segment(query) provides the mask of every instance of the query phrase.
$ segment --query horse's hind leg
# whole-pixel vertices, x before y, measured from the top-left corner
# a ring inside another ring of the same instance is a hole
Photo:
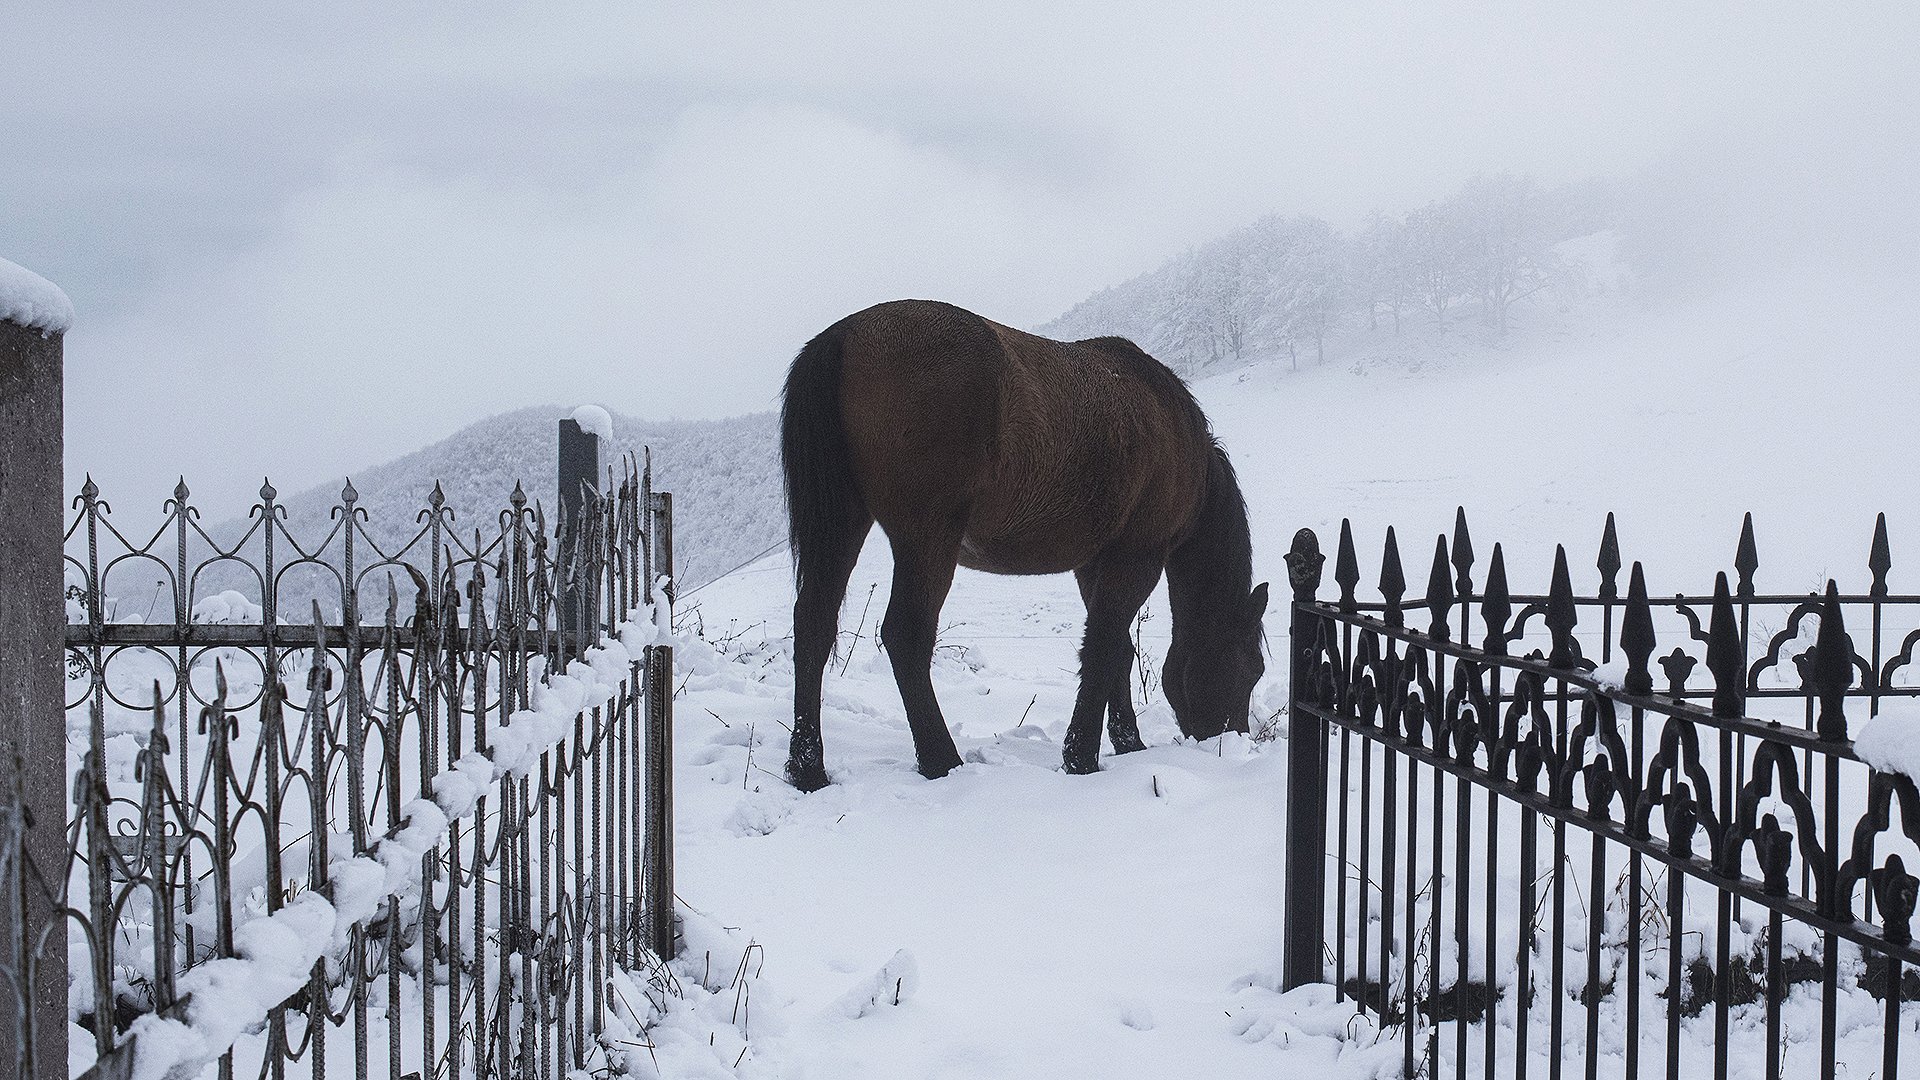
[[[1109,740],[1116,755],[1142,750],[1145,745],[1139,733],[1136,713],[1133,706],[1131,690],[1131,671],[1134,655],[1130,647],[1122,666],[1112,681],[1107,708],[1107,730]],[[1090,567],[1083,567],[1075,573],[1084,602],[1091,613],[1094,602],[1095,571]]]
[[[1116,711],[1109,727],[1117,753],[1142,748],[1132,712],[1128,681],[1133,652],[1127,628],[1158,582],[1163,563],[1154,557],[1105,554],[1078,572],[1089,612],[1081,654],[1081,683],[1063,747],[1063,766],[1068,773],[1088,773],[1097,771],[1101,717],[1119,700],[1125,703],[1124,712]]]
[[[935,537],[895,537],[892,544],[895,563],[890,599],[881,629],[882,641],[893,668],[915,745],[919,771],[929,778],[940,778],[962,763],[934,693],[929,670],[937,636],[937,620],[954,575],[959,541],[959,528],[944,529]]]
[[[821,728],[821,699],[824,670],[832,655],[838,632],[838,619],[847,584],[873,520],[862,509],[852,513],[829,550],[819,552],[804,569],[794,609],[795,662],[794,722],[786,771],[789,782],[802,791],[813,792],[830,783],[824,768]]]

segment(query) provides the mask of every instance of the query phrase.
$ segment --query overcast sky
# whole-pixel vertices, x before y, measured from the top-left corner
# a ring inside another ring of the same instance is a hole
[[[0,254],[65,286],[79,313],[68,341],[68,471],[92,470],[109,492],[144,498],[184,470],[207,497],[241,499],[267,471],[287,490],[387,459],[493,412],[528,404],[594,401],[650,417],[716,416],[773,407],[785,364],[803,340],[846,312],[901,295],[948,299],[1014,325],[1033,325],[1199,241],[1271,211],[1317,213],[1340,223],[1438,197],[1475,171],[1524,170],[1549,181],[1687,167],[1730,131],[1801,130],[1814,141],[1780,156],[1852,155],[1872,139],[1913,140],[1915,5],[1543,3],[1537,4],[1224,3],[1040,5],[1012,2],[483,5],[314,4],[266,16],[257,3],[14,3],[0,22]]]

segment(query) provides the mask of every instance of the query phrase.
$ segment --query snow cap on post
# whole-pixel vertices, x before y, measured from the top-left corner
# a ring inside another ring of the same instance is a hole
[[[601,439],[610,442],[613,437],[613,423],[610,412],[602,406],[591,404],[584,404],[572,411],[570,417],[584,433],[596,435]]]
[[[61,289],[39,275],[0,257],[0,322],[9,322],[39,332],[43,338],[65,333],[71,326],[75,315],[71,302]]]

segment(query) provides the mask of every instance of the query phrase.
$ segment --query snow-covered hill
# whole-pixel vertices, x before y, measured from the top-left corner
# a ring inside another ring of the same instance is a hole
[[[872,637],[886,603],[888,555],[877,533],[859,566],[843,617],[843,655],[828,679],[824,731],[832,788],[803,797],[781,781],[791,686],[788,563],[777,554],[685,598],[687,689],[678,706],[680,894],[689,909],[689,956],[677,967],[687,992],[653,1028],[654,1050],[632,1058],[664,1076],[959,1077],[1369,1076],[1398,1070],[1398,1048],[1312,990],[1278,995],[1284,740],[1179,742],[1163,699],[1146,687],[1141,727],[1151,748],[1082,778],[1058,773],[1059,743],[1074,687],[1080,604],[1069,578],[1013,579],[961,572],[943,618],[935,681],[968,764],[941,782],[919,778],[890,672]],[[1654,593],[1704,589],[1731,560],[1743,510],[1755,513],[1762,589],[1809,589],[1829,575],[1862,585],[1874,511],[1888,512],[1897,592],[1917,584],[1901,538],[1920,536],[1907,417],[1920,397],[1920,368],[1900,310],[1920,279],[1845,280],[1784,279],[1651,315],[1577,320],[1491,348],[1456,339],[1443,348],[1381,348],[1293,375],[1283,360],[1228,373],[1196,386],[1249,491],[1259,577],[1284,581],[1283,555],[1295,528],[1314,527],[1329,548],[1343,516],[1353,519],[1370,582],[1385,525],[1398,526],[1411,580],[1425,580],[1421,555],[1464,505],[1480,552],[1502,541],[1515,589],[1544,589],[1556,542],[1568,543],[1577,584],[1588,586],[1604,513],[1617,512],[1624,556],[1644,560]],[[1165,643],[1166,611],[1157,597],[1140,637],[1151,666]],[[1269,716],[1285,701],[1284,672],[1275,663],[1255,702]],[[1285,615],[1277,606],[1266,621],[1274,654],[1284,655]],[[1552,1051],[1536,1026],[1535,1066]]]
[[[686,583],[705,582],[762,552],[786,535],[774,437],[774,413],[762,412],[716,421],[651,421],[615,414],[612,446],[602,445],[602,462],[614,466],[620,454],[652,449],[657,489],[675,492],[677,575]],[[492,522],[517,480],[525,484],[529,498],[543,501],[551,512],[557,487],[556,425],[573,407],[545,406],[526,408],[484,419],[416,452],[351,476],[376,538],[391,542],[413,535],[417,516],[437,480],[461,522]],[[345,477],[282,498],[296,535],[323,534]]]

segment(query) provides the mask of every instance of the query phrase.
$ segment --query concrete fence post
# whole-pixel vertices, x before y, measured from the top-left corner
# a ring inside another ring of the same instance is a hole
[[[590,503],[601,482],[601,451],[599,434],[584,429],[573,417],[559,420],[557,454],[558,478],[558,504],[562,534],[577,545],[585,541],[584,530]],[[576,649],[583,649],[594,640],[591,635],[599,617],[597,578],[577,577],[572,583],[563,582],[559,602],[561,630],[580,634]],[[571,566],[576,572],[592,566],[588,553],[576,548]]]
[[[649,920],[649,948],[663,960],[676,955],[673,763],[673,647],[665,642],[646,649],[647,705],[646,748],[647,788],[646,901]],[[656,560],[651,570],[665,580],[658,603],[666,604],[669,625],[677,586],[673,580],[673,502],[671,492],[650,492],[652,519],[648,530]]]
[[[32,825],[24,831],[25,853],[37,873],[27,873],[16,863],[2,874],[6,895],[0,905],[0,969],[19,962],[25,986],[0,986],[0,1072],[39,1079],[67,1076],[67,933],[50,890],[63,890],[66,846],[67,781],[65,747],[63,548],[63,339],[72,317],[71,306],[57,287],[11,263],[0,259],[0,512],[7,520],[0,532],[0,781],[8,789],[0,804],[11,802],[11,791],[22,790]]]

